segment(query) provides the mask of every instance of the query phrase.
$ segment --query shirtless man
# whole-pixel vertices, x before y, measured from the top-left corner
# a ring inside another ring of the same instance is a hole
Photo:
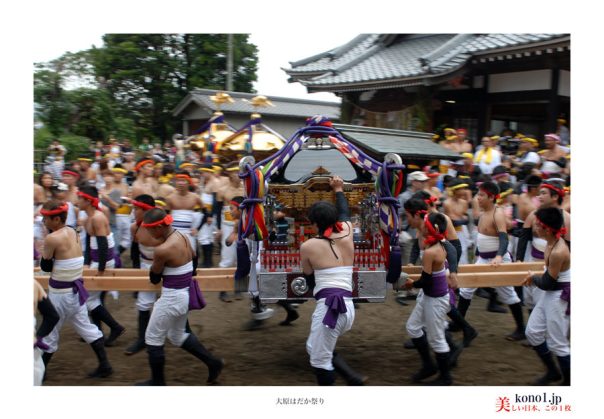
[[[450,195],[445,201],[443,205],[444,214],[448,216],[451,220],[460,242],[462,252],[459,262],[461,264],[468,264],[468,259],[467,254],[469,245],[468,214],[469,204],[467,200],[467,192],[470,186],[461,179],[454,179],[447,185]]]
[[[138,269],[149,270],[152,263],[154,251],[154,247],[162,243],[155,239],[149,234],[148,230],[140,227],[143,221],[144,215],[147,211],[155,208],[155,200],[149,195],[139,195],[130,201],[133,208],[135,220],[130,227],[130,232],[133,239],[131,249],[132,267]],[[157,299],[157,293],[154,291],[138,291],[136,299],[136,306],[138,313],[138,335],[136,340],[130,345],[126,349],[124,353],[128,355],[136,354],[145,348],[145,332],[148,325],[153,305]]]
[[[216,170],[208,163],[203,165],[199,170],[202,176],[202,189],[201,198],[203,205],[203,211],[211,215],[215,215],[214,213],[215,209],[216,195],[219,189],[219,183],[217,179],[214,175]],[[217,224],[217,228],[220,228],[220,224]]]
[[[66,200],[77,206],[78,201],[77,192],[78,191],[77,184],[80,178],[80,174],[76,171],[71,168],[66,168],[62,173],[62,182],[68,186],[68,190],[66,194]]]
[[[459,153],[472,153],[473,149],[472,145],[470,143],[467,139],[467,130],[464,128],[458,128],[455,142],[452,145],[451,149]]]
[[[158,184],[157,180],[153,176],[153,172],[154,164],[153,160],[147,158],[143,158],[136,163],[135,170],[137,173],[137,177],[132,186],[132,196],[136,196],[146,194],[155,197],[157,196]]]
[[[171,184],[174,174],[174,167],[170,164],[163,165],[161,175],[158,180],[159,184],[156,197],[166,197],[173,193],[175,190],[174,186]]]
[[[366,378],[352,370],[345,362],[343,358],[334,351],[338,337],[350,330],[354,321],[355,311],[352,296],[352,272],[354,257],[353,231],[347,202],[343,192],[343,179],[335,175],[329,182],[336,195],[336,205],[323,201],[315,202],[309,210],[308,217],[319,235],[306,241],[301,245],[300,253],[303,272],[313,289],[313,294],[317,302],[312,318],[311,329],[306,344],[306,348],[319,385],[333,385],[335,378],[334,369],[343,376],[349,385],[363,385]]]
[[[567,162],[565,157],[568,153],[560,145],[560,138],[555,134],[545,134],[545,149],[539,152],[542,161],[540,171],[549,177],[561,173],[566,166]]]
[[[192,183],[192,179],[187,172],[180,172],[175,175],[175,192],[166,198],[166,204],[174,221],[173,226],[176,230],[180,231],[189,241],[193,250],[193,262],[194,272],[196,272],[198,263],[197,240],[198,229],[201,223],[201,213],[195,210],[195,208],[201,208],[202,204],[200,196],[194,193],[189,191],[189,187]]]
[[[151,380],[140,384],[145,385],[165,385],[164,370],[165,359],[164,346],[166,336],[173,345],[180,347],[195,356],[207,365],[209,372],[207,383],[214,384],[223,369],[224,361],[215,357],[202,345],[194,334],[185,332],[185,326],[189,310],[203,309],[205,303],[197,282],[192,275],[193,270],[192,261],[193,252],[190,245],[190,241],[177,230],[172,227],[172,217],[160,209],[151,209],[145,213],[141,227],[148,230],[151,237],[162,242],[154,249],[153,260],[149,273],[150,280],[154,285],[163,281],[161,295],[154,306],[145,335],[145,339],[152,376]]]
[[[482,212],[478,222],[478,231],[477,244],[479,255],[476,264],[489,264],[496,266],[502,263],[511,263],[511,258],[508,251],[509,240],[506,227],[506,218],[503,212],[496,204],[499,193],[499,188],[494,182],[488,181],[480,185],[477,200]],[[520,301],[513,286],[497,287],[496,292],[504,304],[508,304],[517,327],[514,332],[505,337],[509,340],[524,340],[524,324],[522,308]],[[458,308],[464,318],[476,288],[460,288],[460,295]]]
[[[95,276],[103,276],[105,268],[114,268],[114,249],[115,245],[113,236],[111,232],[108,219],[99,209],[99,199],[97,189],[93,186],[83,186],[78,193],[80,210],[85,212],[87,216],[84,226],[87,234],[86,240],[84,264],[93,269],[97,269]],[[105,307],[101,304],[101,291],[94,291],[90,292],[86,304],[94,323],[100,330],[102,322],[111,328],[110,334],[106,341],[104,346],[112,346],[116,339],[125,332],[125,328],[116,321]]]
[[[134,160],[134,152],[128,151],[130,152],[123,152],[122,154],[123,158],[122,163],[121,162],[123,168],[129,172],[133,172],[135,168],[136,163]]]
[[[77,159],[80,164],[80,178],[81,180],[90,184],[96,182],[97,178],[97,174],[95,170],[91,167],[92,159],[85,157],[81,157]]]
[[[233,162],[226,170],[229,178],[229,183],[218,190],[216,196],[216,201],[227,203],[222,209],[222,217],[220,234],[221,240],[221,259],[219,263],[219,268],[236,267],[236,246],[228,246],[226,242],[227,237],[233,232],[235,223],[231,214],[228,203],[235,197],[244,195],[244,190],[243,183],[239,177],[239,168],[237,163]]]
[[[123,198],[124,197],[128,198],[130,194],[128,186],[123,180],[127,171],[119,164],[117,164],[105,174],[104,178],[106,183],[104,189],[99,192],[100,198],[110,209],[111,215],[110,223],[118,246],[120,256],[130,245],[131,238],[130,233],[130,218],[131,208]]]
[[[49,282],[49,298],[59,314],[59,321],[47,337],[42,340],[47,348],[42,356],[46,369],[52,357],[58,348],[60,330],[65,322],[69,322],[80,336],[92,347],[99,361],[97,369],[88,376],[101,378],[109,376],[112,372],[112,368],[107,358],[103,335],[101,331],[89,321],[85,304],[88,294],[83,284],[82,275],[84,260],[77,233],[72,229],[64,225],[67,215],[67,205],[56,201],[49,201],[44,206],[42,210],[45,226],[52,232],[46,237],[44,249],[40,266],[43,271],[52,273]]]
[[[530,271],[525,280],[525,285],[529,286],[533,284],[540,288],[543,293],[530,316],[526,330],[526,338],[541,359],[547,369],[546,374],[535,382],[535,385],[547,385],[563,378],[562,385],[570,386],[570,344],[569,340],[570,314],[570,249],[562,238],[564,231],[564,216],[560,209],[552,207],[539,209],[535,214],[535,224],[536,232],[548,242],[545,252],[545,272],[541,275],[534,275]],[[552,357],[552,353],[557,356],[561,374]]]

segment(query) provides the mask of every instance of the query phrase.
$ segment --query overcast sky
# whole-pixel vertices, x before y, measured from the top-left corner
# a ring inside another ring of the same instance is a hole
[[[308,94],[305,87],[298,83],[288,83],[286,73],[280,68],[290,68],[289,62],[299,60],[337,47],[347,42],[356,36],[359,32],[337,31],[327,36],[323,33],[318,31],[293,31],[276,37],[274,32],[261,32],[251,33],[250,41],[258,47],[258,56],[259,60],[258,77],[255,87],[258,93],[269,96],[293,97],[317,100],[340,101],[335,95],[330,93],[318,93]],[[33,62],[42,62],[54,59],[69,51],[74,52],[90,48],[93,45],[102,47],[102,33],[79,33],[77,37],[65,32],[50,32],[39,38],[34,45],[33,56]]]

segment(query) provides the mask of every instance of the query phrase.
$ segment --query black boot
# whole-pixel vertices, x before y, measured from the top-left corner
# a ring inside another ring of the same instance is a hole
[[[136,340],[123,352],[127,355],[131,355],[135,354],[139,352],[145,348],[145,332],[149,322],[150,316],[150,311],[138,311],[138,336]]]
[[[546,341],[541,344],[533,347],[533,348],[541,359],[545,365],[547,370],[545,375],[536,380],[533,384],[539,386],[549,385],[549,383],[558,381],[563,378],[555,363],[552,355],[547,346]]]
[[[412,377],[412,381],[416,383],[437,373],[438,371],[431,357],[427,339],[425,333],[419,338],[412,338],[413,342],[420,355],[422,362],[422,368],[416,373]]]
[[[463,331],[463,346],[466,347],[470,346],[471,341],[477,337],[478,335],[477,331],[467,322],[456,307],[452,307],[450,311],[447,313],[448,317],[452,320],[452,324],[456,325],[457,329]]]
[[[101,337],[90,344],[96,355],[99,362],[97,369],[88,374],[88,378],[104,378],[112,374],[112,368],[107,358],[105,349],[104,338]]]
[[[293,308],[290,304],[285,301],[279,301],[278,304],[284,308],[287,313],[287,315],[286,319],[279,323],[280,325],[284,326],[289,325],[294,321],[299,318],[299,315],[296,309]]]
[[[110,334],[105,343],[105,347],[110,347],[114,345],[115,340],[125,332],[125,328],[118,323],[112,316],[109,312],[103,305],[100,305],[90,312],[93,319],[98,319],[109,326],[111,330]]]
[[[353,370],[337,352],[333,352],[332,362],[336,372],[342,376],[349,386],[363,386],[365,381],[367,380],[367,377],[360,374]]]
[[[124,247],[120,245],[118,247],[119,254],[121,255],[127,248]]]
[[[467,299],[463,297],[460,296],[458,302],[457,308],[462,317],[466,318],[466,314],[469,307],[471,303],[471,299]]]
[[[224,366],[224,360],[215,357],[200,343],[195,335],[191,333],[181,346],[181,348],[192,354],[206,364],[209,370],[209,373],[207,383],[211,384],[215,383]]]
[[[164,368],[165,362],[164,346],[147,345],[147,350],[152,376],[150,380],[135,384],[138,386],[165,386]]]
[[[489,301],[487,305],[487,311],[497,313],[506,313],[507,311],[503,305],[497,300],[497,294],[495,290],[491,289],[489,289],[490,297],[489,296]]]
[[[448,345],[450,349],[449,354],[450,369],[457,366],[457,361],[463,349],[464,345],[459,345],[455,343],[450,332],[445,331],[445,338]]]
[[[331,386],[334,384],[335,380],[335,371],[332,370],[332,371],[319,368],[314,368],[313,366],[313,370],[317,378],[317,382],[319,386]]]
[[[563,376],[563,380],[561,384],[561,385],[566,386],[570,386],[570,355],[566,355],[568,356],[558,356],[558,361]]]
[[[46,380],[47,372],[48,365],[54,353],[46,352],[45,351],[42,355],[42,359],[45,367],[45,369],[42,381],[43,382]]]
[[[452,379],[450,373],[450,352],[446,352],[444,353],[436,353],[436,359],[438,367],[440,373],[438,378],[433,381],[429,383],[429,385],[442,386],[448,386],[452,384]]]
[[[518,341],[526,339],[525,332],[525,324],[524,326],[522,307],[521,303],[510,304],[509,306],[516,324],[516,330],[512,333],[506,336],[506,339],[512,341]]]

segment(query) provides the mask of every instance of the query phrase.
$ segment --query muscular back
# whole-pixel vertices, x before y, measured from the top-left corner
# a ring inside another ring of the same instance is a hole
[[[73,228],[71,228],[66,226],[49,234],[45,239],[44,258],[49,259],[53,258],[57,260],[62,260],[74,258],[82,256],[82,248],[79,240],[79,236]]]
[[[307,263],[310,270],[304,269],[305,273],[310,273],[314,270],[331,268],[345,266],[352,266],[354,262],[354,245],[353,240],[352,227],[350,222],[343,222],[343,231],[339,233],[333,233],[331,237],[333,240],[332,249],[338,257],[337,259],[330,248],[330,242],[324,239],[312,238],[302,244],[301,251],[303,266]]]
[[[165,242],[155,248],[155,257],[160,257],[163,261],[165,267],[178,267],[186,264],[192,260],[192,251],[188,239],[179,232],[173,229],[173,233],[167,238]]]

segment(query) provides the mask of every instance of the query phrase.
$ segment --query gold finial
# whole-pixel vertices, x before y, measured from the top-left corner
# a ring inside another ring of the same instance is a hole
[[[224,104],[225,103],[234,103],[234,101],[228,93],[222,92],[217,92],[214,96],[210,96],[210,100],[212,100],[216,106],[217,110],[217,112],[220,112],[220,105]]]
[[[265,96],[260,95],[250,99],[252,100],[242,99],[242,100],[251,104],[254,108],[263,107],[270,107],[268,106],[274,107],[275,105]]]

